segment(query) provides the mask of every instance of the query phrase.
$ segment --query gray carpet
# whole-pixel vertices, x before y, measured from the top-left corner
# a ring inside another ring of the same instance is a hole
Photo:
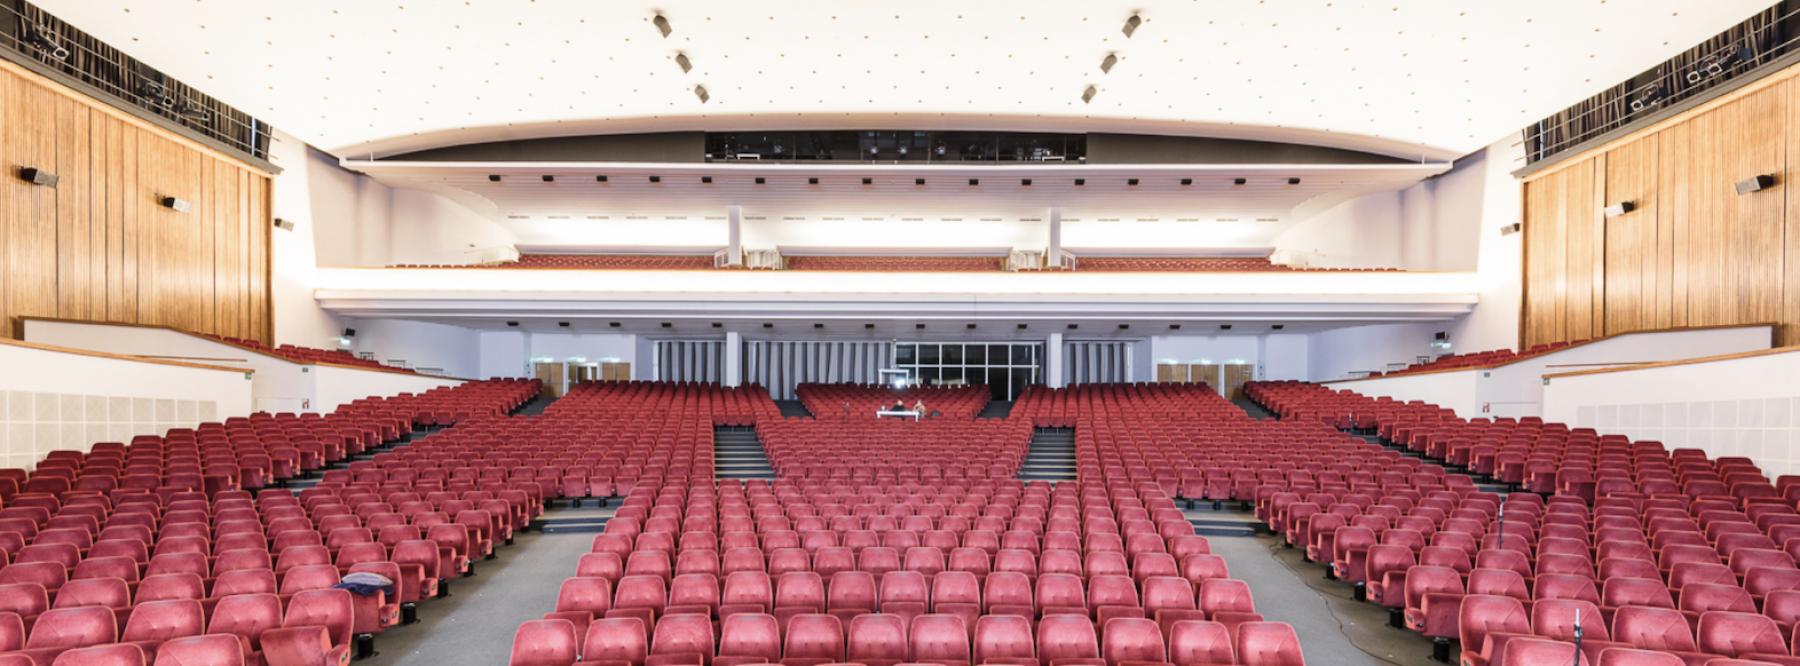
[[[1386,626],[1388,613],[1375,604],[1352,601],[1350,585],[1340,581],[1324,580],[1324,566],[1305,562],[1301,549],[1283,549],[1277,536],[1208,537],[1213,552],[1227,561],[1232,577],[1250,584],[1258,611],[1268,620],[1286,622],[1294,626],[1309,664],[1354,665],[1442,666],[1430,660],[1431,643],[1415,633]],[[1236,519],[1251,523],[1255,518],[1248,512],[1199,510],[1186,512],[1190,519],[1216,521]]]
[[[595,532],[543,534],[534,531],[516,535],[514,546],[496,548],[497,559],[476,563],[477,576],[452,581],[452,597],[421,603],[419,624],[390,628],[376,638],[378,656],[355,663],[361,666],[435,666],[441,664],[505,664],[509,661],[512,638],[519,624],[553,610],[562,580],[573,576],[580,556],[589,552]],[[594,508],[556,510],[545,514],[545,518],[556,519],[610,514],[615,510]]]

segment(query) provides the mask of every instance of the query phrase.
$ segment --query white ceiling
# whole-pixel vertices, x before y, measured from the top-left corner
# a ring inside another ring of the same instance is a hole
[[[343,165],[390,185],[439,193],[507,227],[524,245],[606,244],[598,221],[724,220],[729,205],[741,205],[744,219],[846,223],[924,221],[1009,222],[1046,220],[1051,205],[1060,205],[1066,221],[1204,223],[1208,247],[1270,246],[1277,235],[1301,221],[1349,199],[1403,188],[1449,169],[1449,163],[1362,165],[1204,165],[1158,166],[1045,165],[1017,167],[590,163],[447,163],[343,160]],[[723,239],[698,238],[698,245]]]
[[[1768,6],[1771,0],[1386,0],[1183,0],[988,2],[933,0],[893,3],[790,0],[779,3],[676,0],[657,5],[571,0],[256,0],[38,0],[45,9],[163,71],[339,156],[389,155],[424,148],[514,138],[651,131],[806,128],[1003,129],[1055,131],[1122,131],[1269,139],[1360,149],[1413,158],[1446,159],[1466,154],[1673,56]],[[662,38],[650,22],[660,10],[675,32]],[[1135,13],[1145,22],[1129,40],[1119,29]],[[1121,59],[1109,75],[1097,67],[1108,53]],[[673,61],[680,52],[696,66],[684,75]],[[1100,92],[1090,105],[1079,98],[1090,84]],[[697,84],[711,92],[705,105],[692,92]]]

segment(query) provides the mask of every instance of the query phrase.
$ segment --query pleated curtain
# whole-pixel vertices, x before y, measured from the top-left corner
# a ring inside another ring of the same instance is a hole
[[[893,342],[748,341],[744,355],[743,382],[761,384],[778,400],[793,399],[796,385],[802,383],[879,383],[883,381],[880,370],[889,368],[892,361]]]
[[[1068,384],[1079,384],[1129,381],[1129,374],[1132,361],[1133,342],[1077,342],[1065,342],[1064,381]]]
[[[662,381],[708,382],[722,382],[723,375],[724,341],[673,341],[663,340],[655,342],[656,362],[656,378]]]

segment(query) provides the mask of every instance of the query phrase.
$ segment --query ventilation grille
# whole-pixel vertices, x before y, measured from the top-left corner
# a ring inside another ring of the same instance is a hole
[[[267,159],[271,126],[169,77],[23,0],[0,1],[0,48],[7,48],[55,71],[78,80],[123,103],[161,117],[222,144],[226,149],[258,159]]]

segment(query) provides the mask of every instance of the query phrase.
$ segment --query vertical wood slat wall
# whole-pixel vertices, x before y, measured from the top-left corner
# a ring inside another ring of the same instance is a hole
[[[1800,345],[1800,194],[1789,195],[1789,174],[1800,173],[1800,81],[1798,67],[1528,178],[1524,185],[1525,251],[1521,346],[1673,327],[1777,323],[1777,345]],[[1740,197],[1733,190],[1734,183],[1762,174],[1775,175],[1776,186]],[[1607,219],[1602,209],[1625,200],[1636,204],[1634,212]]]
[[[267,173],[183,139],[6,63],[0,63],[0,337],[18,338],[17,317],[28,316],[171,326],[182,330],[272,342],[269,267],[271,177]],[[18,178],[20,167],[34,167],[60,176],[58,188],[35,186]],[[182,214],[158,204],[162,196],[173,196],[192,203],[191,211]]]

